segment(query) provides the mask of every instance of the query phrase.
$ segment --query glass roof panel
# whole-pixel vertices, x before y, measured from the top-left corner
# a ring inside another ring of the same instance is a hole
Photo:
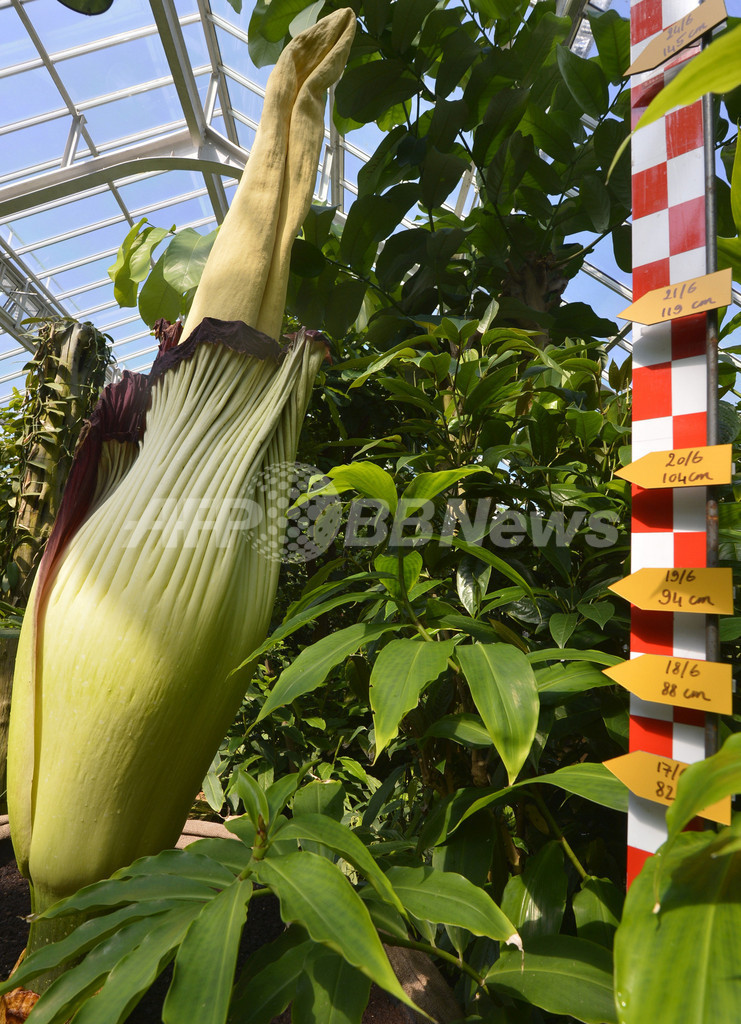
[[[63,104],[58,91],[45,67],[39,67],[6,77],[0,78],[0,109],[6,112],[12,112],[13,121],[17,121],[50,111],[59,110]]]
[[[89,131],[98,146],[129,135],[146,132],[155,134],[157,129],[175,124],[183,124],[182,110],[174,84],[171,84],[129,97],[123,98],[86,110],[85,117]]]
[[[151,10],[147,4],[131,3],[115,3],[103,14],[92,17],[82,17],[76,12],[62,5],[33,0],[26,5],[28,15],[32,18],[34,27],[47,51],[52,54],[123,33],[129,33],[152,23]]]
[[[24,28],[15,10],[9,6],[0,10],[0,67],[4,68],[39,57],[36,49]]]
[[[2,173],[1,182],[13,172],[13,177],[25,177],[42,171],[45,163],[60,164],[72,123],[70,115],[37,125],[31,125],[14,132],[0,135],[0,169]]]
[[[168,72],[159,39],[155,34],[146,37],[119,44],[114,48],[82,54],[67,61],[59,68],[60,75],[74,102],[79,103],[101,94],[123,90]]]

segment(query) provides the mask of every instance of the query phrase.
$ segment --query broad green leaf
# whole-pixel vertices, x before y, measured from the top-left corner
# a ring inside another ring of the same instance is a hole
[[[488,467],[478,466],[435,472],[421,473],[403,490],[402,497],[406,514],[410,515],[419,508],[427,501],[436,497],[463,479],[477,473],[489,473]]]
[[[529,859],[522,874],[512,876],[507,883],[502,900],[502,910],[517,927],[526,949],[530,949],[530,942],[535,936],[554,935],[559,932],[563,918],[567,892],[567,878],[564,866],[564,857],[561,845],[554,840],[545,844],[535,857]]]
[[[245,768],[240,767],[236,774],[236,791],[244,806],[251,823],[256,833],[263,827],[270,825],[270,813],[267,798],[263,789]]]
[[[165,253],[157,261],[140,291],[138,303],[139,313],[146,324],[151,328],[159,318],[165,318],[171,322],[175,321],[181,312],[183,301],[183,293],[171,285],[164,276],[164,267]]]
[[[636,131],[656,120],[675,107],[689,106],[706,93],[727,93],[741,85],[741,24],[714,39],[709,46],[685,65],[671,82],[663,88],[647,107],[636,127]]]
[[[344,808],[344,789],[342,783],[336,780],[313,780],[296,792],[292,805],[292,812],[294,816],[315,815],[327,816],[339,822],[343,818]]]
[[[600,433],[605,421],[603,416],[598,410],[575,410],[567,410],[566,420],[575,437],[581,442],[582,446],[586,450]]]
[[[471,544],[456,537],[444,539],[460,550],[475,557],[496,569],[503,575],[522,588],[525,593],[533,597],[532,589],[525,579],[503,559],[490,551],[476,544]]]
[[[423,559],[420,553],[414,550],[408,550],[398,555],[378,555],[374,561],[374,567],[378,572],[386,575],[381,578],[382,585],[391,595],[399,599],[402,595],[401,581],[408,596],[419,578],[423,565]]]
[[[559,125],[555,119],[538,105],[531,102],[519,125],[519,131],[524,135],[532,136],[538,148],[542,150],[559,162],[567,163],[571,160],[574,149],[574,144],[566,131]]]
[[[251,847],[254,842],[254,833],[246,845],[242,835],[242,842],[235,842],[232,838],[210,837],[197,840],[189,845],[189,849],[196,853],[201,853],[217,861],[223,866],[228,868],[236,875],[243,871],[251,859]],[[252,828],[251,824],[245,815],[244,819],[247,825]],[[235,822],[231,821],[227,824],[231,826]]]
[[[276,940],[261,947],[250,956],[236,986],[228,1019],[231,1024],[267,1024],[284,1011],[294,997],[297,981],[303,971],[306,956],[316,947],[301,929],[288,929]]]
[[[689,766],[683,773],[678,783],[675,800],[667,810],[666,820],[669,846],[679,833],[697,813],[727,796],[741,792],[741,732],[729,736],[718,753]]]
[[[204,236],[191,227],[178,232],[164,253],[163,274],[165,281],[181,293],[195,287],[199,282],[209,253],[215,240],[217,229]]]
[[[730,195],[732,215],[737,234],[741,236],[741,147],[737,140],[731,177],[731,190]]]
[[[291,23],[309,4],[311,0],[272,0],[267,8],[267,12],[262,24],[262,33],[268,41],[275,42],[282,41],[288,30]]]
[[[603,629],[606,623],[614,616],[615,610],[614,605],[608,601],[585,601],[577,603],[577,608],[583,617],[596,623],[600,629]]]
[[[488,973],[485,980],[488,986],[499,992],[535,1005],[551,1013],[569,1015],[586,1024],[617,1024],[612,977],[612,957],[608,951],[595,943],[565,935],[539,937],[533,939],[523,957],[518,953],[505,952]],[[642,1017],[642,1022],[661,1018]],[[684,1022],[685,1017],[674,1018]]]
[[[541,705],[546,706],[562,703],[573,695],[589,689],[606,687],[613,684],[610,678],[592,664],[575,662],[568,664],[556,664],[544,669],[536,670],[535,674]]]
[[[383,195],[369,195],[358,198],[350,208],[340,241],[340,260],[360,273],[367,273],[372,267],[379,243],[394,231],[419,197],[418,186],[409,183],[395,186]],[[345,74],[338,88],[336,102],[340,102],[340,90],[354,71],[350,68]],[[394,61],[375,62],[372,66],[381,69]],[[362,69],[366,76],[371,65],[364,65]]]
[[[415,95],[419,84],[402,59],[392,58],[358,65],[347,69],[337,87],[336,96],[337,110],[343,118],[349,118],[361,124],[376,120],[391,108]]]
[[[609,101],[607,81],[603,72],[599,65],[593,61],[581,57],[565,46],[559,45],[557,49],[557,57],[559,68],[569,91],[579,107],[592,117],[599,118],[605,114],[609,105]]]
[[[292,1024],[359,1024],[368,1001],[371,981],[338,954],[327,948],[315,947],[305,961],[304,972],[298,981],[291,1019]]]
[[[201,901],[212,898],[215,894],[215,889],[212,885],[191,878],[167,874],[152,874],[123,879],[105,880],[83,888],[73,895],[58,902],[43,912],[42,917],[47,918],[56,917],[66,913],[101,909],[136,901],[157,901],[169,898]]]
[[[75,1024],[99,1024],[102,1020],[109,1024],[118,1024],[128,1018],[131,1010],[158,976],[171,958],[174,949],[186,934],[195,915],[195,908],[181,908],[177,911],[154,919],[149,930],[139,945],[124,956],[113,968],[99,992],[84,1004],[75,1016]]]
[[[338,868],[322,857],[305,851],[297,854],[287,854],[273,860],[264,860],[255,865],[255,875],[258,881],[270,887],[280,901],[282,919],[287,922],[295,921],[307,930],[312,939],[336,951],[373,981],[412,1008],[416,1009],[396,978],[365,906]]]
[[[312,496],[328,492],[344,493],[349,490],[354,490],[366,497],[377,499],[385,504],[392,514],[396,511],[397,501],[396,487],[390,474],[371,462],[361,462],[335,467],[327,474],[331,479],[331,484],[312,492]]]
[[[356,623],[319,640],[305,650],[285,669],[272,689],[257,718],[257,723],[279,708],[299,697],[311,692],[324,682],[331,669],[358,651],[361,646],[377,638],[395,626],[391,624],[378,624]]]
[[[403,912],[403,907],[386,877],[365,845],[348,827],[325,815],[301,813],[296,815],[280,832],[280,839],[295,838],[303,843],[307,839],[324,845],[350,863],[368,879],[376,890],[380,897],[391,902],[399,912]]]
[[[564,648],[573,633],[578,621],[578,615],[575,613],[553,613],[549,619],[549,630],[553,639],[560,648]]]
[[[538,777],[536,782],[557,786],[568,792],[615,810],[627,812],[628,806],[628,791],[626,786],[601,764],[587,762],[564,767],[548,775]]]
[[[24,959],[10,979],[0,983],[0,994],[20,986],[33,989],[33,985],[29,983],[34,977],[69,961],[78,959],[89,950],[116,932],[129,922],[141,918],[147,918],[151,922],[160,914],[183,906],[176,900],[161,900],[161,901],[130,905],[102,916],[84,922],[66,937],[51,945],[43,946]]]
[[[191,847],[184,850],[165,850],[156,855],[140,858],[128,866],[120,869],[110,877],[114,879],[141,876],[153,876],[160,873],[183,876],[202,882],[215,888],[220,888],[233,882],[233,875],[229,870],[216,860]]]
[[[510,783],[514,781],[528,755],[536,732],[539,709],[538,693],[532,668],[523,652],[508,644],[475,644],[468,646],[457,646],[456,656],[464,674],[476,707],[493,742],[505,765]]]
[[[162,926],[172,949],[178,943],[192,920],[200,911],[199,904],[174,909],[165,914],[162,923],[157,920],[141,919],[128,923],[91,950],[81,963],[68,969],[50,985],[34,1008],[35,1020],[40,1024],[64,1024],[81,1003],[100,988],[110,971],[128,954],[137,948],[151,933],[159,933]]]
[[[486,936],[501,942],[521,946],[517,929],[486,892],[461,875],[453,872],[445,872],[426,866],[413,868],[393,867],[388,870],[387,877],[405,907],[414,917],[437,924],[451,925],[463,928],[475,935]]]
[[[376,741],[375,761],[391,740],[397,735],[400,722],[406,713],[417,706],[422,690],[445,670],[454,647],[454,641],[436,642],[401,638],[389,642],[381,651],[375,660],[370,679],[370,702],[373,713]]]
[[[623,659],[618,656],[595,650],[584,650],[573,648],[548,648],[531,652],[527,656],[532,665],[545,660],[566,661],[587,661],[606,666],[610,666],[621,663]]]
[[[630,62],[630,38],[629,21],[621,16],[616,10],[607,10],[600,13],[591,11],[587,14],[597,48],[602,68],[608,80],[614,84],[619,84],[623,79],[623,75]]]
[[[239,944],[253,887],[250,880],[237,880],[207,904],[191,925],[176,956],[173,979],[163,1007],[163,1024],[185,1024],[196,1019],[201,1024],[225,1024],[234,980]]]
[[[455,715],[449,715],[439,719],[430,726],[425,735],[427,737],[439,737],[453,740],[466,746],[482,748],[490,747],[492,743],[491,739],[479,716],[466,713]]]
[[[620,920],[624,895],[609,879],[590,876],[582,880],[580,891],[574,895],[572,903],[579,937],[595,942],[609,949],[612,948],[615,932]]]
[[[741,977],[738,967],[738,937],[741,926],[741,852],[724,852],[738,834],[738,829],[728,829],[717,835],[712,832],[680,834],[671,848],[659,857],[649,858],[628,891],[621,921],[615,937],[615,988],[620,1024],[642,1024],[647,1021],[699,1024],[736,1020],[741,1002]],[[659,910],[656,906],[656,874],[661,864],[663,880],[670,880],[663,894]]]

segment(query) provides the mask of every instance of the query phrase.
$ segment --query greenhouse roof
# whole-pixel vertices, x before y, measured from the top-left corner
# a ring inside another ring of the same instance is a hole
[[[21,322],[29,317],[63,315],[90,321],[111,337],[118,366],[141,371],[151,364],[156,345],[136,310],[118,307],[107,272],[128,229],[144,217],[159,227],[194,227],[206,233],[222,220],[255,135],[269,69],[254,68],[247,51],[247,30],[252,4],[247,0],[240,15],[224,0],[116,0],[106,13],[88,18],[52,0],[0,0],[0,95],[5,116],[0,128],[0,404],[20,385],[30,343]],[[372,125],[341,139],[328,122],[317,187],[318,198],[346,208],[352,200],[358,169],[377,144],[379,133]],[[590,300],[602,315],[613,317],[631,298],[629,277],[616,268],[609,243],[599,246],[587,267]],[[571,46],[584,56],[593,44],[583,0],[559,0],[559,9],[574,19]],[[454,206],[472,202],[471,183],[464,179],[461,190],[450,198]],[[618,0],[610,5],[627,15],[627,0]],[[592,8],[605,9],[611,0],[593,0]]]

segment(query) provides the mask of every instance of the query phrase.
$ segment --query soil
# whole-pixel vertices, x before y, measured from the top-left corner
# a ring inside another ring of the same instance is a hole
[[[18,872],[9,840],[0,840],[0,980],[7,977],[17,961],[26,944],[29,928],[24,918],[30,913],[29,884]],[[251,903],[240,949],[238,967],[258,948],[278,937],[283,928],[277,901],[272,898],[262,898]],[[363,1024],[410,1024],[423,1019],[413,1014],[401,1003],[374,985],[371,990],[370,1000],[363,1016]],[[171,966],[160,977],[127,1018],[127,1024],[161,1024],[161,1009],[172,974]],[[291,1011],[287,1011],[272,1024],[289,1024]]]

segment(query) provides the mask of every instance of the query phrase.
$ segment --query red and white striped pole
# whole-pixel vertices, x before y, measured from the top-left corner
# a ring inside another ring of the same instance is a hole
[[[633,301],[650,291],[713,271],[706,263],[706,191],[702,102],[672,112],[635,134],[632,143],[633,229]],[[633,461],[653,451],[707,445],[706,313],[645,327],[633,325]],[[706,488],[643,490],[633,484],[631,571],[643,568],[702,567],[706,565]],[[700,711],[643,701],[630,695],[630,748],[689,763],[705,758],[705,714]],[[645,611],[631,607],[631,658],[647,653],[706,659],[705,616],[683,612]],[[665,806],[630,794],[628,817],[628,885],[666,837]],[[631,62],[654,37],[695,8],[697,0],[631,0]],[[675,69],[696,54],[697,46],[682,51],[657,70],[634,76],[631,90],[632,126]]]

